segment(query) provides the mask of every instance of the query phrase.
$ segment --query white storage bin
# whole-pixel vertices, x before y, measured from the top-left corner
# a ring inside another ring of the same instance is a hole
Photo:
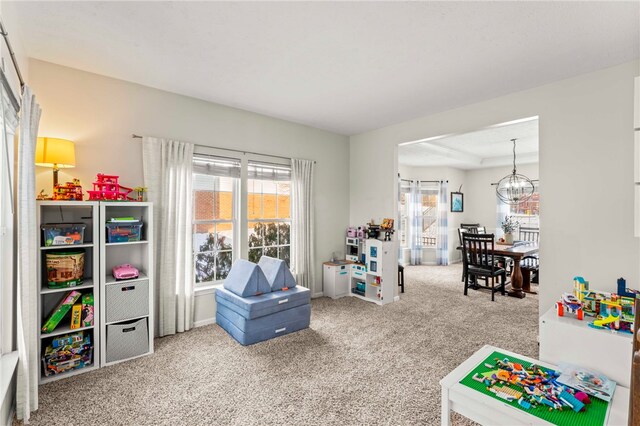
[[[122,323],[107,325],[106,356],[106,362],[113,362],[126,359],[145,354],[149,351],[149,344],[148,323],[147,318],[141,318],[143,319]]]
[[[130,319],[149,315],[149,285],[148,281],[138,281],[130,282],[124,281],[106,285],[106,297],[105,301],[106,309],[106,322],[112,322]]]

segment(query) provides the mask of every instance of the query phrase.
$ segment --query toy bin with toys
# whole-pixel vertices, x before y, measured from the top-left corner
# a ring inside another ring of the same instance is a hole
[[[44,350],[42,360],[44,372],[44,376],[47,377],[86,367],[92,364],[93,360],[93,346],[90,333],[80,332],[54,337]]]
[[[133,220],[129,221],[113,221],[106,223],[107,231],[107,239],[108,243],[122,243],[136,241],[140,241],[141,239],[143,223],[139,220]]]
[[[45,247],[64,245],[78,245],[84,243],[84,234],[86,225],[82,223],[56,223],[52,224],[44,224],[41,226],[43,233],[43,239]]]

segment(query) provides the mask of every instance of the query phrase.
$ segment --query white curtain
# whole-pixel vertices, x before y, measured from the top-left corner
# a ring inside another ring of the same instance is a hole
[[[422,261],[423,243],[422,245],[423,225],[423,217],[422,196],[421,185],[419,181],[412,181],[408,198],[408,207],[407,205],[408,219],[407,242],[410,249],[410,265],[421,265]]]
[[[37,314],[37,270],[32,266],[37,264],[37,238],[35,176],[35,149],[41,110],[30,88],[25,86],[22,98],[18,149],[16,206],[17,228],[17,255],[19,260],[17,266],[17,342],[19,357],[16,398],[16,413],[18,418],[28,421],[31,412],[38,409],[38,372],[40,367],[37,346],[37,332],[39,325]]]
[[[442,181],[439,186],[438,203],[438,232],[436,256],[437,264],[440,265],[449,265],[448,233],[448,192],[447,194],[448,185],[447,181]]]
[[[145,185],[148,189],[148,200],[153,203],[154,215],[154,258],[157,332],[160,337],[188,330],[193,327],[194,279],[192,244],[192,196],[193,144],[172,140],[149,137],[143,137],[143,168]]]
[[[312,289],[314,282],[315,274],[314,210],[313,194],[314,178],[314,165],[313,161],[301,159],[292,159],[291,178],[292,186],[291,190],[292,198],[292,221],[291,244],[292,248],[291,263],[292,269],[298,285]]]

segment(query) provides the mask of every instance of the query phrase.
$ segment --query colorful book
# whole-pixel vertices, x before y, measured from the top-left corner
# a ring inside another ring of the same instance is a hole
[[[84,327],[94,326],[94,298],[93,293],[89,293],[82,296],[82,323]]]
[[[54,310],[45,323],[42,328],[42,333],[49,333],[53,332],[60,322],[66,315],[70,311],[72,307],[81,296],[80,292],[74,290],[67,293],[58,305]]]
[[[77,303],[72,306],[71,317],[70,327],[72,330],[81,328],[82,305],[81,303]]]

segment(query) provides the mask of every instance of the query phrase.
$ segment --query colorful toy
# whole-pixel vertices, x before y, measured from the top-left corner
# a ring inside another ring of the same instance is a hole
[[[51,343],[51,347],[54,348],[62,347],[68,345],[72,345],[75,343],[82,342],[83,338],[83,332],[78,332],[80,333],[75,333],[62,336],[53,338]]]
[[[351,227],[347,228],[347,237],[351,238],[355,238],[357,235],[357,231],[355,227]]]
[[[46,253],[45,258],[47,274],[47,286],[50,288],[63,288],[81,285],[83,282],[85,255],[84,251],[78,250],[69,251]]]
[[[595,318],[588,326],[598,329],[608,329],[620,332],[633,333],[635,311],[634,300],[638,292],[626,288],[626,281],[622,278],[618,279],[618,289],[620,294],[589,290],[589,282],[578,276],[574,280],[574,288],[573,295],[564,292],[561,302],[556,303],[559,316],[563,316],[564,308],[577,314],[578,319],[583,319],[584,315]],[[627,297],[626,294],[631,294],[635,297]]]
[[[618,292],[616,293],[622,296],[632,298],[640,298],[640,291],[627,288],[626,285],[626,280],[623,278],[619,278],[617,281],[618,288]]]
[[[93,184],[93,190],[88,190],[89,200],[135,201],[135,199],[129,197],[129,195],[134,189],[122,186],[118,182],[120,176],[114,175],[97,174],[96,180]]]
[[[42,333],[50,333],[54,331],[57,326],[69,311],[81,295],[81,293],[77,291],[72,291],[67,293],[58,305],[54,310],[45,323],[42,328]]]
[[[44,224],[41,228],[43,232],[44,246],[61,245],[66,245],[83,244],[84,240],[84,232],[86,228],[86,225],[82,223],[58,223],[56,224]]]
[[[584,315],[582,302],[576,298],[573,294],[569,293],[563,293],[562,297],[560,301],[556,302],[557,316],[564,316],[564,312],[565,310],[571,313],[575,314],[578,320],[582,320]]]
[[[71,314],[71,318],[70,327],[72,330],[81,328],[82,305],[82,304],[78,303],[73,305]]]
[[[112,274],[116,280],[122,280],[129,279],[138,278],[139,274],[138,269],[134,267],[130,264],[121,264],[123,265],[114,266],[112,269]]]
[[[80,332],[76,334],[68,335],[56,339],[61,345],[54,346],[53,343],[46,347],[42,360],[44,368],[44,375],[48,377],[52,375],[63,373],[70,370],[82,368],[91,364],[92,362],[93,346],[89,335],[85,336]]]
[[[84,196],[80,183],[79,179],[74,178],[71,182],[67,182],[63,185],[59,184],[54,185],[53,200],[76,201],[82,201]]]
[[[137,196],[136,197],[137,201],[142,202],[144,201],[144,195],[147,191],[147,188],[145,187],[136,187],[132,190],[135,191]]]
[[[82,323],[84,327],[89,327],[94,325],[94,298],[93,293],[89,293],[82,296]]]

